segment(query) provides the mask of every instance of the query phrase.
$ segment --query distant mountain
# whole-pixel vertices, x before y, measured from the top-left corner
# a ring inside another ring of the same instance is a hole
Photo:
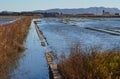
[[[95,14],[102,14],[104,9],[105,12],[109,12],[110,14],[119,13],[120,13],[120,10],[117,8],[112,8],[98,7],[91,7],[89,8],[85,8],[71,9],[58,9],[60,8],[56,9],[42,10],[37,10],[33,12],[57,12],[65,14],[82,14],[86,13]]]

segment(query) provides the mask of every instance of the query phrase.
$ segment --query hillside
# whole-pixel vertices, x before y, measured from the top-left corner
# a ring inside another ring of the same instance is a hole
[[[120,10],[117,8],[112,8],[98,7],[92,7],[88,8],[84,8],[72,9],[58,9],[60,8],[55,9],[41,10],[37,10],[33,12],[57,12],[65,14],[82,14],[86,13],[95,14],[102,14],[103,10],[106,12],[110,12],[112,14],[116,13],[120,13]]]

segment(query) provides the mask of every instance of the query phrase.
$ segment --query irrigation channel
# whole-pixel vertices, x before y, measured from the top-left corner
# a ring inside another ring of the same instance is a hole
[[[11,79],[49,79],[49,71],[48,66],[45,55],[45,52],[42,46],[41,45],[41,41],[40,41],[36,31],[34,22],[31,23],[31,24],[29,33],[26,40],[24,44],[27,49],[25,50],[27,51],[24,51],[20,58],[18,63],[19,63],[17,68],[15,69],[14,70],[12,74],[11,75]]]

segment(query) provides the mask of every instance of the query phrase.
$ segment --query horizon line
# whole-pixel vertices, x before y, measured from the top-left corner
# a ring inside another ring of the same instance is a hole
[[[120,10],[120,8],[115,7],[111,7],[99,6],[94,6],[96,7],[92,6],[94,7],[90,6],[92,7],[84,7],[76,8],[78,7],[74,8],[54,8],[42,9],[30,10],[17,11],[7,10],[1,10],[0,12],[6,11],[9,12],[29,12],[33,11],[42,10],[44,11],[45,10],[58,9],[82,9],[95,8],[115,8]]]

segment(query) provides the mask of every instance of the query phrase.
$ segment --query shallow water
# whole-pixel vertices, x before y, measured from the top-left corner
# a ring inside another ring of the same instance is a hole
[[[72,18],[68,19],[64,18],[65,19],[52,18],[46,19],[37,19],[39,20],[43,21],[42,22],[38,24],[38,25],[40,29],[43,33],[47,40],[49,44],[49,46],[59,54],[64,52],[65,53],[69,53],[71,47],[78,43],[81,45],[81,50],[86,52],[90,52],[92,48],[93,49],[96,48],[102,50],[102,51],[109,50],[120,50],[120,36],[116,36],[101,32],[85,29],[85,27],[89,27],[104,28],[120,28],[120,18],[89,18]],[[77,24],[76,25],[72,25],[72,24],[73,23]],[[71,23],[69,22],[73,22]]]
[[[17,19],[11,19],[13,18],[9,19],[11,18],[7,19],[0,19],[0,24],[3,24],[10,23],[16,20]]]
[[[28,36],[25,43],[24,44],[27,49],[26,49],[21,56],[16,69],[14,69],[13,73],[11,75],[11,79],[49,79],[49,72],[48,67],[45,56],[43,48],[40,43],[40,41],[37,34],[33,23],[32,23]]]
[[[44,19],[36,19],[41,21],[38,25],[43,34],[46,38],[47,41],[49,45],[45,48],[50,48],[48,49],[53,50],[59,55],[64,52],[64,53],[69,54],[70,50],[70,48],[76,44],[76,43],[81,45],[80,49],[83,51],[87,52],[91,52],[89,51],[94,48],[98,48],[101,50],[120,50],[120,36],[116,36],[101,32],[85,29],[85,27],[89,27],[104,28],[111,28],[115,27],[119,28],[120,26],[120,22],[118,18],[117,19],[113,18],[107,19],[103,18],[91,19],[75,18],[71,18],[70,21],[74,21],[76,25],[72,25],[72,23],[64,23],[60,21],[66,19],[50,18],[46,18]],[[45,51],[43,47],[42,47],[33,23],[32,22],[31,28],[29,32],[28,36],[25,43],[24,44],[27,49],[23,53],[21,56],[17,66],[11,74],[11,78],[9,79],[49,79],[49,72],[47,63],[45,57]]]

